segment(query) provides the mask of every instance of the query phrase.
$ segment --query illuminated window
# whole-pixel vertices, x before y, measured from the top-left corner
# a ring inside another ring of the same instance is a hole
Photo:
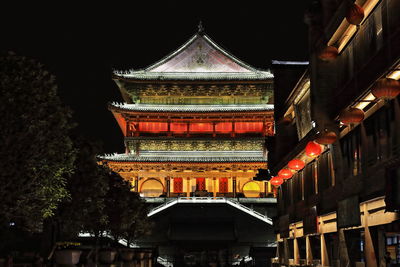
[[[228,178],[220,178],[219,181],[219,192],[222,193],[227,193],[228,191]]]
[[[205,178],[196,178],[196,191],[202,191],[206,190],[205,182]]]
[[[181,178],[173,178],[173,185],[174,193],[182,193],[183,191],[183,179]]]
[[[139,125],[139,131],[146,132],[155,132],[155,133],[159,132],[168,131],[168,125],[167,123],[155,122],[140,122]]]
[[[187,124],[185,123],[171,123],[170,125],[170,129],[172,132],[179,133],[183,133],[187,132]]]
[[[189,131],[192,132],[213,132],[213,127],[212,123],[191,123],[189,126]]]
[[[230,133],[232,130],[232,123],[230,122],[223,122],[219,123],[216,123],[215,127],[215,131],[217,132],[224,133]]]

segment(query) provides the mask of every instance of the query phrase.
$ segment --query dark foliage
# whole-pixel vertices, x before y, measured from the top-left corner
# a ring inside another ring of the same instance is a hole
[[[72,173],[75,154],[71,141],[68,135],[71,128],[71,112],[61,102],[57,94],[57,88],[54,77],[45,70],[42,65],[34,60],[8,53],[0,56],[0,142],[1,146],[0,155],[0,193],[1,197],[0,206],[0,221],[2,229],[7,228],[10,223],[15,223],[16,227],[30,230],[37,229],[44,218],[51,217],[60,201],[68,196],[66,188],[66,178]]]
[[[144,235],[149,234],[152,228],[152,224],[147,216],[148,210],[142,198],[135,192],[131,192],[132,188],[130,183],[122,179],[117,173],[111,172],[109,178],[109,191],[107,195],[106,208],[109,219],[109,229],[111,236],[113,236],[115,240],[122,239],[126,239],[128,247],[131,242]]]

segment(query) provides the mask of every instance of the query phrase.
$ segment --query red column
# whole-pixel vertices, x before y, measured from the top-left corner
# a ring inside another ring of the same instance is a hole
[[[216,137],[216,124],[217,123],[213,122],[213,137]]]

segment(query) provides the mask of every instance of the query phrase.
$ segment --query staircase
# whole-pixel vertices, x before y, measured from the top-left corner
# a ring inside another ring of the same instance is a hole
[[[272,226],[272,219],[241,204],[237,201],[229,199],[222,197],[181,197],[168,201],[161,205],[154,208],[148,213],[148,218],[156,214],[177,204],[183,203],[188,204],[193,204],[197,203],[202,204],[218,204],[225,203],[250,215]]]

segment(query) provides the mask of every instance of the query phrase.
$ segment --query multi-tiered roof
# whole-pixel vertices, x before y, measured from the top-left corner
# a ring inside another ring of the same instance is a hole
[[[219,122],[231,121],[233,117],[237,117],[238,121],[242,120],[258,122],[265,120],[266,112],[270,113],[269,124],[271,128],[273,108],[272,99],[272,80],[273,76],[271,72],[257,69],[238,59],[218,45],[200,29],[200,30],[183,45],[175,51],[156,63],[146,68],[138,70],[114,71],[113,77],[120,89],[125,103],[109,103],[109,108],[116,118],[126,138],[135,139],[128,133],[129,123],[139,118],[143,121],[175,121],[183,120],[189,116],[195,120]],[[191,151],[142,151],[138,153],[117,154],[105,156],[106,160],[121,162],[136,162],[140,161],[157,162],[188,162],[265,162],[266,158],[262,148],[264,140],[258,136],[259,147],[241,151]],[[274,129],[269,129],[267,135],[271,135]]]

